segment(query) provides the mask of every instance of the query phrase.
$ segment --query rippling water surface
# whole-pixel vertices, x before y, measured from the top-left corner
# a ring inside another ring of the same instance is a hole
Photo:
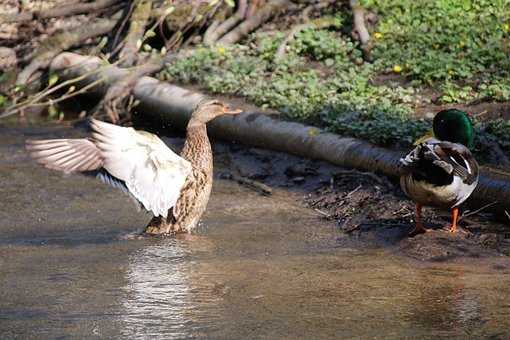
[[[258,338],[374,338],[478,338],[507,339],[510,335],[510,264],[506,258],[471,259],[454,263],[423,263],[403,258],[383,249],[350,249],[337,243],[338,231],[334,226],[300,205],[296,195],[280,190],[270,197],[264,197],[228,181],[216,180],[208,212],[198,233],[171,239],[134,240],[126,236],[145,225],[150,217],[135,210],[129,199],[90,179],[78,176],[65,176],[39,168],[29,161],[22,149],[23,138],[52,138],[77,133],[64,128],[44,127],[9,129],[0,128],[0,326],[0,338],[84,338],[113,339]]]

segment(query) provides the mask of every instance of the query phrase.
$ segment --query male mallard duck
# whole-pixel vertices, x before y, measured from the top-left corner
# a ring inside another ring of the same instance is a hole
[[[62,139],[27,141],[26,146],[32,157],[48,168],[62,171],[66,173],[94,171],[101,180],[128,193],[148,211],[153,213],[154,217],[144,231],[150,234],[163,234],[190,231],[195,228],[208,203],[212,186],[213,162],[212,150],[207,134],[206,123],[219,116],[227,114],[239,114],[240,110],[229,110],[227,106],[218,101],[210,101],[199,104],[195,109],[187,126],[187,134],[184,147],[179,157],[157,136],[147,132],[119,126],[91,119],[92,139]]]
[[[472,193],[478,182],[478,164],[469,150],[473,145],[474,130],[471,121],[465,112],[455,109],[449,109],[438,112],[433,121],[433,137],[425,136],[415,143],[416,147],[404,158],[399,159],[404,166],[404,173],[400,179],[402,189],[416,204],[416,226],[409,236],[412,236],[426,232],[421,220],[421,210],[423,205],[432,206],[451,209],[452,221],[450,231],[456,232],[459,207]]]

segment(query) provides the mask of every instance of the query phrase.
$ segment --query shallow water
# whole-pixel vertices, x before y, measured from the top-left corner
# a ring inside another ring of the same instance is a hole
[[[0,338],[87,338],[158,339],[207,338],[364,338],[481,338],[504,339],[510,336],[510,264],[506,258],[473,259],[448,263],[425,263],[404,258],[384,249],[349,248],[336,240],[341,236],[336,227],[302,205],[297,194],[278,189],[272,197],[265,197],[229,181],[216,180],[208,210],[198,233],[171,239],[129,239],[129,234],[140,230],[150,219],[149,215],[136,211],[130,199],[92,179],[80,176],[66,176],[40,168],[28,160],[22,149],[24,138],[49,138],[76,135],[76,131],[60,127],[49,126],[24,128],[0,128],[0,321]]]

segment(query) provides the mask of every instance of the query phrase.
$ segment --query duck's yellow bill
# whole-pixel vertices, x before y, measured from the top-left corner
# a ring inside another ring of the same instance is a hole
[[[424,135],[415,141],[413,145],[417,146],[418,145],[422,143],[428,139],[434,137],[434,135],[433,130],[430,130]]]

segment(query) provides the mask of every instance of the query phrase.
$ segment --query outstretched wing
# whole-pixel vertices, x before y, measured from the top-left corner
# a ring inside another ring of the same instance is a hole
[[[168,210],[174,206],[187,177],[191,171],[191,164],[176,154],[169,148],[156,136],[150,133],[122,127],[92,119],[91,123],[93,139],[64,139],[27,141],[26,146],[32,157],[47,168],[63,171],[67,173],[91,171],[103,168],[114,178],[109,181],[103,181],[110,184],[118,182],[124,184],[130,194],[140,202],[146,210],[151,211],[156,216],[167,217]]]
[[[152,211],[154,215],[166,217],[169,209],[175,205],[187,177],[191,171],[191,164],[173,152],[163,141],[153,134],[128,128],[121,127],[92,119],[91,124],[93,131],[92,135],[96,146],[100,151],[103,158],[103,167],[113,176],[123,181],[130,192],[148,211]]]
[[[100,151],[93,142],[87,139],[52,139],[50,140],[26,140],[26,148],[32,157],[40,164],[48,168],[65,172],[66,173],[90,171],[95,170],[102,167],[103,161]]]

